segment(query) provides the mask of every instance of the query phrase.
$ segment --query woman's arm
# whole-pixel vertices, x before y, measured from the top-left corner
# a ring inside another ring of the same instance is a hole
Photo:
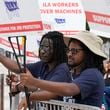
[[[46,100],[55,99],[58,97],[57,95],[47,91],[37,91],[39,92],[35,92],[31,93],[30,98],[29,96],[30,99],[29,100],[34,102],[35,101],[42,101]],[[25,96],[21,101],[18,106],[18,110],[22,110],[20,109],[26,110],[27,106],[27,102]]]
[[[0,63],[1,63],[8,69],[16,73],[19,73],[20,72],[17,62],[1,54],[0,55]]]

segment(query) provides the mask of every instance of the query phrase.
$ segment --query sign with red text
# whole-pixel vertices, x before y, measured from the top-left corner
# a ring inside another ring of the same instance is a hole
[[[18,35],[18,33],[25,32],[31,32],[35,31],[34,32],[43,30],[43,28],[41,20],[40,11],[38,3],[38,0],[27,0],[29,1],[25,0],[1,0],[0,3],[0,34],[5,34],[14,33]]]
[[[39,0],[39,3],[41,15],[42,21],[43,23],[48,22],[51,24],[52,24],[53,29],[56,30],[63,32],[66,35],[73,35],[79,31],[80,30],[85,30],[85,15],[82,4],[81,4],[80,0]]]
[[[83,3],[84,9],[87,17],[88,23],[89,21],[90,30],[93,32],[97,33],[99,35],[110,38],[110,0],[82,0],[82,5]]]

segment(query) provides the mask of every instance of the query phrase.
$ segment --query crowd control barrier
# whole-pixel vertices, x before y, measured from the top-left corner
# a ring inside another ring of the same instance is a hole
[[[37,109],[35,110],[102,110],[100,108],[93,106],[86,105],[73,103],[66,102],[60,101],[51,100],[49,101],[41,101],[37,103]]]

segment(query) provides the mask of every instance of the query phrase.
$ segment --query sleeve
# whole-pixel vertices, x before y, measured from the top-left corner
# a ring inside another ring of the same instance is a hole
[[[28,69],[34,77],[38,77],[39,76],[42,63],[43,62],[38,62],[36,63],[31,63],[26,65]]]
[[[93,90],[97,87],[98,83],[98,79],[96,73],[97,72],[90,69],[89,69],[87,70],[83,72],[82,72],[80,76],[74,80],[73,79],[73,83],[74,83],[79,86],[81,93],[82,100],[83,99],[87,97],[92,93],[93,93]]]

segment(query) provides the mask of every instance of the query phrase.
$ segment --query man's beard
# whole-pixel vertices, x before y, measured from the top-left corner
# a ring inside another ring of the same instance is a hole
[[[79,64],[68,64],[70,70],[75,68],[79,66]]]
[[[79,65],[73,64],[68,64],[68,66],[72,68],[77,66]]]

